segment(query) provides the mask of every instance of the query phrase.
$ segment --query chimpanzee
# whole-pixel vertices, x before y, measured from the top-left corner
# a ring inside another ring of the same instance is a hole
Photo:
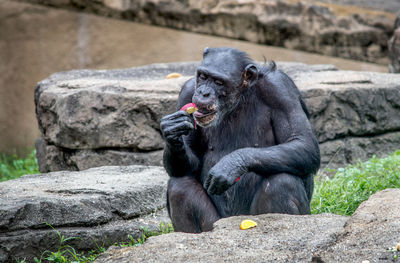
[[[188,80],[183,86],[178,99],[178,111],[163,118],[161,122],[161,129],[166,142],[164,157],[164,166],[170,177],[168,184],[167,197],[168,211],[176,231],[189,232],[211,231],[214,222],[220,218],[237,215],[252,215],[268,213],[309,214],[313,187],[313,178],[320,165],[320,156],[318,143],[308,120],[308,112],[299,91],[292,80],[284,73],[276,68],[275,63],[256,64],[245,52],[230,48],[206,48],[203,53],[203,60],[197,69],[196,76]],[[184,105],[191,102],[196,103],[198,110],[192,115],[179,109]]]

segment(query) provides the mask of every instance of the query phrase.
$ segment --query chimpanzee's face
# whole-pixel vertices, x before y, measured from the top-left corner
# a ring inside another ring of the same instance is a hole
[[[218,124],[226,113],[231,111],[237,103],[241,90],[241,77],[242,73],[236,64],[232,56],[227,56],[223,57],[220,53],[214,54],[210,53],[204,58],[201,65],[198,67],[196,75],[196,88],[192,100],[199,109],[194,113],[194,117],[199,126],[205,127]]]

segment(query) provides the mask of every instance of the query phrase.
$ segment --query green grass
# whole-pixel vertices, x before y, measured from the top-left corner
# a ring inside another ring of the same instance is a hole
[[[378,191],[388,188],[400,188],[400,150],[385,158],[378,158],[374,157],[365,162],[360,162],[354,165],[349,166],[345,168],[339,168],[336,174],[331,178],[324,176],[318,176],[315,181],[315,186],[313,198],[311,204],[311,210],[312,214],[327,213],[332,213],[342,215],[351,215],[361,203],[369,198],[370,196]]]
[[[28,174],[34,174],[39,173],[38,166],[36,158],[36,150],[32,150],[26,157],[22,157],[15,154],[11,155],[2,153],[0,156],[0,182],[4,181],[18,178],[23,175]]]

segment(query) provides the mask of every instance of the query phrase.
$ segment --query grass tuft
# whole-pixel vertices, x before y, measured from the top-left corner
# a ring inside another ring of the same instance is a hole
[[[324,176],[317,176],[315,182],[315,186],[313,198],[311,204],[311,210],[312,214],[327,213],[332,213],[342,215],[352,215],[357,208],[363,201],[367,200],[370,196],[378,191],[388,188],[400,188],[400,151],[398,151],[385,158],[378,158],[374,157],[365,162],[360,162],[354,165],[351,165],[345,168],[339,168],[336,174],[331,178]]]
[[[167,223],[161,222],[159,228],[159,230],[155,231],[151,231],[145,228],[142,228],[142,232],[141,236],[137,239],[135,239],[130,235],[127,237],[131,240],[128,242],[121,242],[114,244],[114,246],[125,247],[139,246],[145,243],[148,238],[154,236],[156,236],[169,233],[174,232],[174,229],[171,223]]]
[[[0,156],[0,182],[8,180],[15,179],[27,174],[34,174],[39,173],[38,165],[36,157],[36,150],[33,150],[24,158],[15,154],[11,154],[13,155],[1,153]]]

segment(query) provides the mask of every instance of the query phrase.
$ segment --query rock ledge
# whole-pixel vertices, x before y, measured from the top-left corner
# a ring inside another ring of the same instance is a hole
[[[98,258],[97,263],[116,262],[120,263],[131,262],[320,262],[359,262],[366,260],[373,262],[391,262],[398,252],[389,251],[388,248],[393,247],[400,241],[400,189],[388,189],[372,196],[360,206],[352,217],[339,216],[327,214],[304,216],[297,216],[274,214],[234,217],[223,219],[217,222],[212,232],[197,234],[174,233],[150,238],[143,246],[120,249],[113,247]],[[250,218],[258,222],[258,227],[243,231],[239,229],[240,221],[246,218]]]
[[[100,167],[78,172],[57,172],[46,174],[24,176],[18,179],[0,183],[0,262],[14,262],[13,260],[20,258],[32,259],[34,256],[38,257],[46,249],[55,251],[59,244],[59,239],[54,230],[50,228],[48,224],[67,237],[80,237],[68,243],[80,251],[88,251],[96,248],[96,244],[108,246],[118,241],[128,241],[128,235],[139,238],[142,226],[155,231],[160,225],[161,221],[170,222],[165,210],[166,200],[166,185],[168,178],[162,167],[128,166],[126,167]]]
[[[36,112],[42,137],[36,144],[40,172],[63,170],[82,170],[92,167],[108,165],[130,165],[135,164],[162,165],[162,150],[164,145],[159,126],[162,117],[174,111],[180,88],[187,79],[194,75],[198,62],[158,64],[135,68],[116,70],[80,70],[57,73],[39,83],[35,91]],[[320,142],[322,161],[322,167],[334,168],[370,158],[374,155],[381,156],[400,148],[400,75],[368,72],[342,71],[331,65],[307,65],[300,63],[281,62],[277,65],[291,77],[299,88],[310,111],[312,124]],[[182,78],[165,80],[165,76],[173,71],[183,74]]]

